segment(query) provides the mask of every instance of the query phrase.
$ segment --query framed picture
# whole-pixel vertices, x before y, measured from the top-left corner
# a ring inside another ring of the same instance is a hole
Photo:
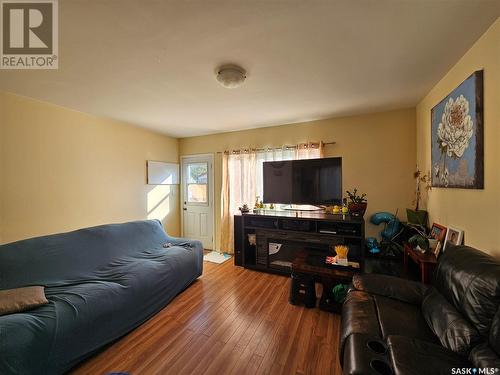
[[[442,243],[444,242],[447,230],[447,228],[439,224],[435,223],[434,222],[431,228],[430,234],[432,238],[437,240]]]
[[[441,252],[443,242],[442,241],[438,241],[437,245],[433,251],[434,254],[437,260],[438,256],[439,258],[440,250]]]
[[[464,231],[460,229],[453,227],[450,226],[447,231],[447,232],[444,244],[443,251],[445,251],[449,247],[453,245],[461,245],[463,241],[463,239]]]
[[[431,110],[431,152],[432,174],[431,183],[433,187],[450,188],[483,189],[484,185],[483,95],[483,70],[475,72],[457,87]]]

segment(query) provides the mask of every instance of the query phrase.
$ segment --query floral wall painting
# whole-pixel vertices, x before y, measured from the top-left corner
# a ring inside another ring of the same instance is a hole
[[[483,70],[475,72],[456,88],[431,110],[431,118],[432,144],[431,148],[432,170],[432,187],[478,189],[484,188],[483,118]]]

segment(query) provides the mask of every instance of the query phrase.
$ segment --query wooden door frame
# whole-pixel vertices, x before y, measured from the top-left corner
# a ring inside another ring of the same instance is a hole
[[[210,179],[209,184],[211,187],[211,189],[209,185],[209,202],[211,202],[212,209],[210,211],[212,218],[212,251],[216,251],[215,246],[215,201],[214,199],[215,181],[214,174],[215,176],[214,167],[214,153],[205,153],[199,154],[180,155],[180,181],[181,193],[180,197],[181,225],[181,234],[184,238],[184,196],[185,192],[184,173],[184,159],[199,157],[209,158],[211,164],[209,169],[211,172],[209,178]]]

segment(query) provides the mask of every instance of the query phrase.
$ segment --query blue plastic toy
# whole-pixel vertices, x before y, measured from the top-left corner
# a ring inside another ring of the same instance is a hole
[[[370,221],[373,224],[378,225],[382,223],[386,224],[384,229],[381,233],[382,241],[391,241],[399,232],[401,223],[397,217],[391,213],[387,212],[378,212],[371,216]]]
[[[367,247],[369,252],[373,254],[376,254],[380,252],[379,244],[376,238],[372,237],[368,237],[366,240],[366,247]]]

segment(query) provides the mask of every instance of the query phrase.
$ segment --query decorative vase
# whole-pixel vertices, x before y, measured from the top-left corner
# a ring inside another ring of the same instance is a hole
[[[361,203],[357,203],[349,202],[348,205],[349,212],[350,212],[352,216],[363,217],[365,213],[367,208],[367,203],[365,202]]]

